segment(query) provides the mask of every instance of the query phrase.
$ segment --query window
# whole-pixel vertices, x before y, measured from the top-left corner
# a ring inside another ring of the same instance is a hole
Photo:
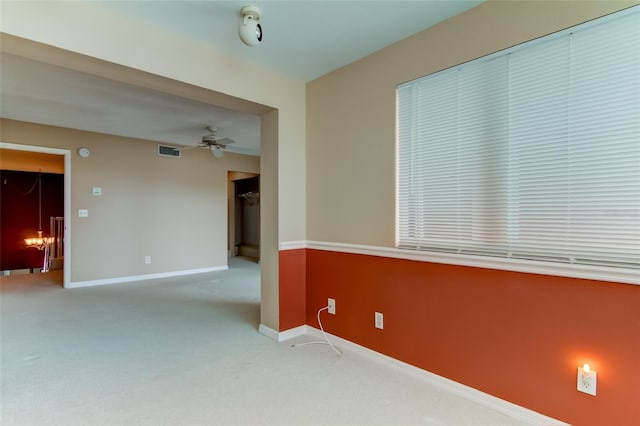
[[[397,89],[398,138],[397,221],[398,248],[623,268],[640,268],[640,7],[636,7],[400,85]]]

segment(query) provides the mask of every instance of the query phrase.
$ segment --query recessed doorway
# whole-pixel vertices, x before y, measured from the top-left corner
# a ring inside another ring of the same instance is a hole
[[[69,175],[70,163],[70,151],[61,149],[13,144],[0,142],[2,178],[0,182],[2,186],[2,258],[0,262],[3,276],[39,272],[49,272],[53,274],[45,279],[65,287],[70,279],[69,255],[70,251],[68,235],[69,231],[68,217],[70,212],[70,179]],[[53,237],[54,242],[45,246],[26,247],[24,239],[34,237],[35,231],[42,231],[43,237]],[[55,275],[55,280],[50,278]]]
[[[228,245],[230,257],[242,256],[259,262],[260,258],[260,179],[259,175],[253,173],[229,172],[229,240]]]

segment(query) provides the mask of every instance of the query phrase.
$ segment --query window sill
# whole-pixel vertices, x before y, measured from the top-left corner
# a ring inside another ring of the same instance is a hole
[[[538,274],[557,276],[640,285],[640,271],[633,269],[571,264],[481,256],[432,252],[374,246],[314,241],[297,241],[293,242],[281,243],[280,248],[282,250],[305,248],[310,249],[378,256],[408,260],[448,264]]]

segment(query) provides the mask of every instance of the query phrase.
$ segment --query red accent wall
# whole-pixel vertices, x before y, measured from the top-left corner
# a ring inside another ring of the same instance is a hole
[[[282,331],[297,327],[306,324],[306,249],[299,249],[297,250],[287,250],[279,252],[279,330]]]
[[[640,286],[450,265],[306,249],[306,323],[317,327],[315,315],[318,309],[325,306],[328,296],[336,299],[337,315],[323,317],[323,324],[328,332],[379,352],[541,413],[577,425],[639,425],[640,419]],[[280,252],[281,290],[280,297],[281,331],[290,323],[282,318],[297,318],[301,311],[297,301],[303,292],[289,283],[300,280],[302,253]],[[586,362],[598,372],[597,397],[576,392],[577,367]],[[374,310],[384,313],[384,330],[374,329]]]

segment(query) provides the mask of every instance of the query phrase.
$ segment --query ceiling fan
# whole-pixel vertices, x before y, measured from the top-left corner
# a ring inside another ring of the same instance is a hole
[[[203,136],[200,144],[195,147],[198,148],[205,148],[209,149],[216,158],[220,158],[224,155],[224,151],[228,145],[234,143],[234,141],[228,138],[220,138],[216,137],[217,127],[207,126],[206,128],[210,133]]]

